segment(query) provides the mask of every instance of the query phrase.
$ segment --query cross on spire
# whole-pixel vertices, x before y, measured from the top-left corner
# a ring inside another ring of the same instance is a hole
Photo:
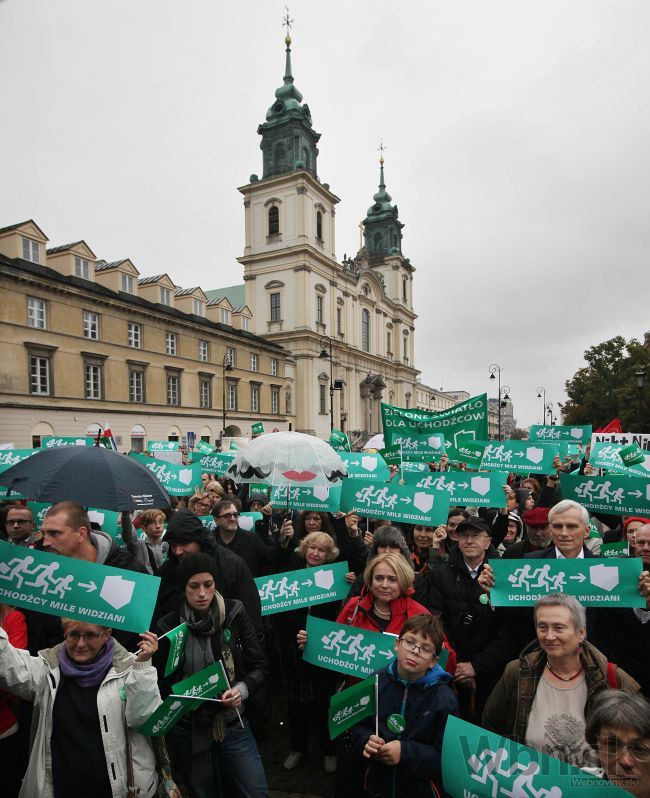
[[[383,143],[383,139],[380,139],[380,144],[377,150],[380,151],[380,163],[383,167],[384,160],[383,156],[383,152],[386,150],[386,146]]]
[[[285,13],[283,19],[282,24],[286,29],[286,35],[287,45],[291,42],[290,30],[291,30],[294,20],[294,19],[290,17],[289,8],[288,6],[285,6]]]

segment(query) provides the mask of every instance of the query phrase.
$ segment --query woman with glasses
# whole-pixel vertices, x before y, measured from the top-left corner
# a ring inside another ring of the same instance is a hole
[[[610,781],[638,798],[650,798],[650,704],[639,694],[633,694],[619,690],[602,691],[595,697],[590,707],[586,728],[586,740],[596,751],[602,768],[600,773]]]
[[[604,655],[586,640],[586,615],[584,607],[574,597],[561,593],[551,593],[536,602],[534,611],[536,639],[521,652],[519,659],[509,663],[486,703],[482,717],[483,727],[580,768],[591,768],[597,765],[597,755],[585,738],[585,717],[595,696],[609,687],[622,688],[630,692],[637,692],[640,686],[624,671],[609,663]]]
[[[351,733],[353,750],[357,757],[362,757],[366,767],[366,795],[374,797],[407,796],[411,798],[429,797],[443,793],[441,768],[442,744],[447,718],[458,713],[457,699],[449,684],[452,677],[437,664],[443,641],[442,629],[438,621],[429,614],[420,614],[411,617],[405,622],[395,643],[396,658],[378,672],[378,735],[375,729],[375,716],[371,717],[354,726]]]
[[[36,727],[29,762],[20,793],[21,798],[127,798],[128,780],[127,734],[133,766],[134,787],[142,798],[149,798],[156,793],[158,783],[153,752],[148,739],[136,733],[161,702],[156,673],[149,660],[157,649],[157,636],[150,632],[142,633],[137,655],[130,654],[112,636],[110,628],[71,619],[62,619],[64,642],[34,657],[10,644],[5,630],[0,628],[0,686],[34,704]]]

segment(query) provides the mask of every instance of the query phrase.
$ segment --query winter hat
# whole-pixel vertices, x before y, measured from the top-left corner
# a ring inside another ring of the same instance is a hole
[[[627,526],[632,522],[637,521],[635,522],[640,522],[645,525],[650,523],[650,519],[641,517],[632,516],[628,516],[623,519],[623,529],[627,530]]]
[[[197,574],[202,573],[209,573],[214,579],[216,585],[218,581],[218,570],[216,561],[211,555],[201,552],[188,554],[180,559],[176,577],[179,588],[184,591],[187,584],[190,579]]]
[[[522,518],[523,522],[528,526],[540,527],[548,525],[549,508],[545,507],[536,507],[524,512]]]
[[[258,502],[264,505],[268,504],[270,498],[265,494],[261,492],[254,492],[250,494],[248,501],[249,505],[253,502]]]
[[[411,562],[410,553],[404,535],[400,529],[394,526],[386,525],[377,528],[374,533],[368,552],[368,561],[377,555],[379,546],[387,546],[391,548],[399,548],[401,553],[404,558]]]
[[[508,521],[512,521],[516,523],[517,527],[517,539],[523,532],[523,523],[518,513],[514,512],[510,512],[508,515]]]
[[[198,517],[190,509],[182,509],[174,514],[168,524],[167,530],[162,540],[170,545],[194,542],[203,543],[209,534]]]

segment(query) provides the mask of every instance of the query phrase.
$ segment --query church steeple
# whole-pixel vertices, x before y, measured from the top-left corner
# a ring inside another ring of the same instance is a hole
[[[376,262],[391,254],[402,254],[401,248],[402,230],[404,225],[398,220],[398,207],[391,204],[392,197],[386,190],[384,171],[383,143],[381,143],[379,190],[373,195],[373,204],[368,210],[366,218],[363,222],[366,253],[368,257],[369,263]]]
[[[321,135],[313,130],[310,112],[307,104],[302,105],[303,96],[294,83],[291,60],[291,37],[288,33],[292,22],[286,14],[285,21],[287,32],[285,39],[286,51],[285,73],[282,85],[275,92],[275,101],[266,113],[266,122],[259,125],[258,132],[262,137],[260,145],[263,152],[263,179],[285,174],[300,169],[305,169],[316,177],[318,149],[316,145]]]

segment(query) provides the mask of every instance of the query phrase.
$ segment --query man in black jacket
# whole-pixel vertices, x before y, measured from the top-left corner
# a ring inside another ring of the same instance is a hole
[[[281,550],[280,543],[270,539],[266,544],[257,533],[250,533],[240,529],[238,524],[239,512],[236,506],[228,498],[220,501],[213,507],[212,512],[217,527],[215,531],[217,543],[222,547],[242,558],[249,568],[254,577],[275,572]],[[288,542],[286,535],[282,539],[286,546]],[[291,525],[285,525],[282,530],[286,529]]]

